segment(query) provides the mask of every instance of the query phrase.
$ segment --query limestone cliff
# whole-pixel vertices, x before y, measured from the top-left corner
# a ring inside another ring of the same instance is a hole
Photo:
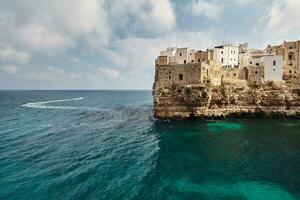
[[[222,118],[229,117],[256,116],[269,117],[300,118],[300,84],[289,84],[269,82],[264,85],[253,87],[238,85],[214,86],[199,84],[183,86],[174,86],[167,88],[159,88],[154,85],[153,89],[154,105],[154,113],[155,117],[163,119],[178,118],[182,119],[192,117],[197,117],[205,119]]]

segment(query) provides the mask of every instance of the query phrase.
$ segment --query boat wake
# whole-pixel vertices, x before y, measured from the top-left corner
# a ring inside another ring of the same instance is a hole
[[[49,101],[35,102],[31,102],[21,105],[24,107],[32,108],[47,109],[67,109],[71,110],[80,109],[80,107],[66,106],[52,106],[47,104],[61,102],[76,101],[85,99],[83,97],[79,97],[79,98],[66,99],[56,100]]]

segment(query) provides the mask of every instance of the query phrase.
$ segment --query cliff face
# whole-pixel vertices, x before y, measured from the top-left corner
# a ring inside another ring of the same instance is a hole
[[[153,90],[154,104],[154,113],[155,117],[164,119],[197,117],[205,119],[248,116],[277,117],[296,118],[300,118],[300,89],[299,84],[288,85],[270,82],[258,87],[253,87],[233,85],[221,86],[216,87],[204,85],[173,86],[167,89],[158,88],[154,86]]]

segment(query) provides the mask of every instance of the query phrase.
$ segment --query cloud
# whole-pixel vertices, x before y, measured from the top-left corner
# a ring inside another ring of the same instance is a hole
[[[23,64],[28,63],[31,57],[27,52],[23,51],[18,51],[12,48],[12,47],[7,46],[1,47],[0,45],[0,63],[8,63]]]
[[[38,25],[29,25],[25,27],[20,31],[20,38],[21,36],[23,42],[26,46],[32,50],[45,52],[49,52],[53,53],[53,51],[58,50],[65,49],[74,45],[72,41],[67,37],[65,36],[49,30],[45,27]]]
[[[212,20],[216,20],[219,19],[220,16],[222,11],[221,7],[216,3],[211,1],[203,0],[196,0],[198,1],[193,1],[189,8],[195,16],[202,16]]]
[[[218,24],[228,25],[227,19],[221,18],[225,11],[237,5],[244,5],[252,0],[236,0],[232,1],[226,0],[221,2],[216,0],[191,0],[188,6],[192,17],[183,10],[185,2],[166,0],[54,0],[50,1],[30,0],[2,0],[0,4],[0,57],[1,73],[9,74],[16,79],[36,81],[38,86],[46,85],[65,89],[69,86],[80,88],[151,88],[154,72],[154,60],[161,50],[169,46],[188,47],[204,50],[217,44],[223,36],[223,32]],[[238,28],[238,23],[233,26]]]
[[[245,5],[251,2],[252,4],[252,2],[256,2],[257,1],[249,0],[236,0],[236,2],[240,4]]]
[[[300,1],[296,0],[275,0],[269,9],[269,11],[264,17],[264,18],[261,25],[265,27],[264,31],[265,33],[270,35],[271,36],[283,36],[287,37],[288,34],[297,34],[300,30],[300,11],[299,13],[300,7]]]
[[[160,1],[152,0],[146,0],[142,1],[138,0],[111,0],[110,3],[110,15],[114,25],[114,28],[117,29],[122,28],[127,29],[127,31],[136,33],[140,31],[145,31],[149,33],[161,33],[172,30],[176,26],[176,22],[175,13],[171,4],[170,0],[158,0]]]
[[[115,69],[105,68],[100,67],[96,69],[96,76],[98,76],[98,78],[101,77],[109,78],[110,79],[114,79],[119,77],[120,76],[120,72],[119,71]]]
[[[80,41],[80,43],[92,48],[98,47],[98,49],[108,45],[111,35],[110,30],[110,26],[108,22],[106,10],[104,8],[104,0],[89,0],[85,1],[79,0],[57,0],[49,1],[27,0],[26,2],[19,0],[5,0],[1,3],[0,14],[0,34],[6,41],[20,46],[21,45],[34,50],[45,52],[57,50],[63,50],[71,48]]]
[[[10,74],[15,74],[17,72],[18,68],[16,65],[12,65],[4,64],[5,65],[0,65],[0,70],[5,73]]]

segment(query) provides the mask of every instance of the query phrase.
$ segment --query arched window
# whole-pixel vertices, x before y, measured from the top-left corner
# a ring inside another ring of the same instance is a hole
[[[294,52],[290,52],[288,55],[288,59],[291,60],[295,60],[295,57]]]

